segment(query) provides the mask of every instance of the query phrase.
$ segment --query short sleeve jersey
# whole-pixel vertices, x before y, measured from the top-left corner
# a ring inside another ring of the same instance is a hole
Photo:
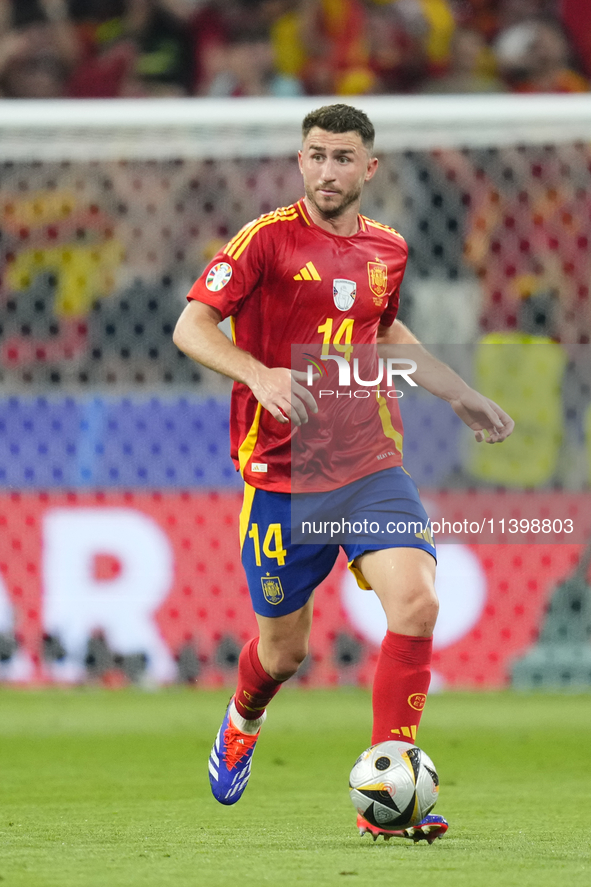
[[[295,204],[264,215],[247,225],[216,255],[193,286],[187,298],[203,302],[219,310],[224,318],[231,315],[234,343],[268,367],[292,367],[292,344],[306,344],[343,353],[343,342],[354,346],[375,344],[378,325],[390,326],[395,320],[399,302],[399,289],[407,259],[407,247],[403,237],[391,228],[360,215],[357,233],[348,237],[335,235],[314,224],[302,199]],[[279,422],[261,407],[247,385],[234,383],[231,408],[231,456],[246,482],[255,487],[280,492],[292,492],[291,471],[292,439],[300,429]],[[306,490],[328,491],[383,469],[402,464],[402,425],[396,401],[384,398],[378,391],[366,407],[363,423],[348,444],[347,462],[321,456],[320,450],[330,451],[331,430],[319,426],[316,444],[307,433],[307,446],[317,447],[319,456]]]

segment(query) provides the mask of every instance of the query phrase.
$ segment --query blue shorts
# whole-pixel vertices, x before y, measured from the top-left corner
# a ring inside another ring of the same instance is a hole
[[[435,557],[435,547],[428,518],[413,480],[402,467],[380,471],[331,492],[308,494],[304,497],[262,490],[247,485],[240,520],[242,562],[245,570],[254,611],[260,615],[271,617],[286,615],[303,607],[316,587],[328,576],[342,547],[361,587],[368,588],[353,561],[364,552],[399,547],[411,547],[423,549]]]

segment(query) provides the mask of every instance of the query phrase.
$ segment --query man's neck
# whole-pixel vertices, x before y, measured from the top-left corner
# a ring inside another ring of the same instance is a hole
[[[315,205],[304,195],[304,203],[311,218],[314,224],[326,231],[339,236],[346,237],[350,237],[357,233],[359,226],[358,216],[359,206],[359,202],[347,208],[343,214],[332,218],[325,217]]]

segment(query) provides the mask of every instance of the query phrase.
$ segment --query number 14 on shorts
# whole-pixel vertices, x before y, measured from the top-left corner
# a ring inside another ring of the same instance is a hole
[[[279,566],[284,566],[287,552],[283,545],[281,523],[270,523],[267,528],[263,538],[262,549],[263,554],[268,558],[276,560]],[[261,533],[259,529],[259,524],[252,522],[247,536],[253,540],[256,566],[260,567],[262,565],[261,556]]]

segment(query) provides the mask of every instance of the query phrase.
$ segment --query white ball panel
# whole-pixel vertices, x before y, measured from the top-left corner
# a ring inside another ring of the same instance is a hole
[[[416,824],[426,816],[435,805],[438,795],[438,779],[435,767],[429,756],[415,746],[393,740],[377,744],[363,752],[357,760],[350,774],[350,794],[353,805],[361,815],[374,825],[394,829],[403,828]]]

